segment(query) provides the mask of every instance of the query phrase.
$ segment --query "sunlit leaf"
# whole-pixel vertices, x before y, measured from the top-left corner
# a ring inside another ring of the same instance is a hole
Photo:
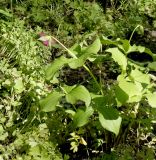
[[[110,119],[109,117],[105,118],[105,115],[104,115],[100,113],[99,114],[99,120],[102,126],[102,127],[111,132],[112,132],[117,136],[119,133],[120,128],[122,119],[123,118],[119,117],[116,119]],[[107,110],[105,113],[106,114],[108,114]],[[109,112],[113,114],[111,110]]]
[[[100,39],[98,37],[94,42],[82,51],[80,50],[80,46],[74,46],[77,47],[72,50],[76,51],[76,53],[74,52],[76,55],[77,53],[77,58],[73,59],[69,64],[69,66],[73,69],[75,69],[84,65],[87,59],[95,60],[94,59],[96,58],[93,58],[93,55],[97,54],[100,49],[101,45]]]
[[[84,65],[87,59],[93,55],[93,53],[89,52],[87,52],[81,55],[81,56],[77,58],[73,58],[73,59],[69,64],[70,68],[75,69],[80,67]]]
[[[69,50],[76,55],[80,53],[81,53],[81,46],[80,45],[76,43],[76,44],[73,45]]]
[[[146,95],[149,105],[153,108],[156,108],[156,92],[152,93],[150,93]]]
[[[128,52],[127,50],[127,54],[132,53],[130,52],[134,52],[134,55],[136,51],[137,52],[141,54],[147,53],[147,54],[151,56],[154,61],[154,56],[156,59],[156,57],[152,52],[151,50],[143,46],[136,46],[135,44],[132,46],[130,46]]]
[[[124,50],[126,52],[129,50],[130,44],[128,40],[120,40],[122,43],[123,44],[119,46],[118,44],[119,48],[120,48]],[[121,48],[121,46],[122,46],[122,47]]]
[[[125,71],[127,66],[127,59],[123,53],[117,48],[110,48],[105,51],[112,53],[112,57],[115,62],[117,62],[120,67],[121,65],[121,69]]]
[[[46,79],[48,80],[52,79],[56,72],[58,71],[66,64],[71,60],[69,59],[68,59],[63,56],[60,56],[62,57],[55,59],[48,67],[47,65],[46,72]]]
[[[101,42],[99,38],[97,38],[93,43],[86,48],[84,52],[97,54],[99,51],[101,47]]]
[[[112,45],[112,44],[116,46],[118,46],[119,42],[117,41],[113,41],[104,36],[101,38],[101,43],[105,45]]]
[[[41,100],[40,101],[40,107],[41,111],[47,112],[54,111],[56,108],[57,103],[58,105],[60,98],[64,95],[58,92],[54,91],[55,92],[50,93],[47,97]]]
[[[148,64],[148,67],[151,69],[149,70],[156,71],[156,62],[152,62]]]
[[[121,79],[117,81],[119,81],[119,83],[115,90],[116,97],[119,102],[121,102],[121,104],[123,104],[127,102],[131,103],[134,102],[139,102],[141,100],[142,96],[142,90],[143,88],[140,83],[136,83],[130,82],[125,79]]]
[[[101,124],[103,127],[104,128],[109,131],[115,133],[117,135],[118,135],[120,128],[121,122],[122,120],[117,110],[111,107],[107,107],[107,98],[106,98],[102,96],[100,97],[94,98],[93,101],[93,106],[99,113],[99,120]]]
[[[136,69],[134,71],[133,69],[130,75],[134,80],[141,83],[150,84],[150,78],[148,74],[145,74],[140,71]]]
[[[92,107],[87,107],[85,111],[81,110],[83,109],[78,109],[73,118],[73,123],[74,127],[81,127],[88,123],[89,119],[89,117],[93,114],[93,110]]]
[[[66,98],[69,103],[74,104],[79,100],[84,101],[87,107],[89,106],[91,101],[91,97],[89,92],[85,87],[81,85],[78,86],[74,85],[76,86],[65,86],[64,89],[66,90],[67,94],[66,93]]]
[[[119,86],[116,86],[115,89],[115,93],[117,104],[118,106],[122,106],[121,105],[126,103],[127,102],[129,98],[128,93],[127,95],[125,91],[124,93],[124,89],[123,91]]]

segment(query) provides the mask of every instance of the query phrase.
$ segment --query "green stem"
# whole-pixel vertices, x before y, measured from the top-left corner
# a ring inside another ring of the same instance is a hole
[[[133,31],[130,37],[129,42],[130,43],[135,31],[137,31],[135,30],[141,26],[139,25],[137,25],[135,29]]]
[[[103,96],[103,92],[101,87],[98,82],[96,78],[89,68],[85,65],[83,65],[83,66],[93,79],[100,91]],[[54,37],[52,36],[51,35],[52,39],[53,39],[58,43],[69,53],[71,57],[78,59],[75,54],[74,54],[64,45],[58,40]]]

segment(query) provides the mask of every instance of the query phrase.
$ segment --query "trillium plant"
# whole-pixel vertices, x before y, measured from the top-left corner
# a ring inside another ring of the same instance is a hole
[[[85,46],[87,45],[83,43],[77,44],[68,49],[60,42],[56,38],[51,36],[47,36],[41,32],[39,40],[43,41],[43,45],[50,46],[56,42],[67,51],[70,56],[62,55],[54,60],[51,64],[45,67],[45,73],[47,82],[48,80],[53,86],[54,79],[56,79],[60,73],[61,68],[65,66],[73,69],[77,69],[82,67],[88,72],[95,83],[96,87],[95,91],[91,90],[88,87],[81,84],[77,84],[70,86],[58,82],[58,88],[52,90],[47,97],[43,97],[40,101],[40,108],[41,112],[55,112],[60,106],[64,107],[61,102],[64,100],[72,106],[74,106],[64,110],[69,116],[72,121],[73,131],[86,125],[91,121],[94,121],[94,119],[99,119],[99,123],[103,128],[104,133],[106,130],[112,133],[116,137],[114,141],[118,141],[118,137],[126,134],[122,130],[122,124],[128,116],[131,121],[135,121],[139,112],[141,106],[145,104],[147,108],[156,108],[156,100],[155,83],[156,77],[148,72],[154,69],[156,72],[156,55],[152,53],[149,49],[141,46],[131,45],[129,41],[120,39],[113,41],[104,36],[98,37],[94,40],[92,44]],[[107,86],[99,81],[97,80],[101,78],[95,76],[91,70],[87,66],[86,62],[90,62],[94,65],[98,63],[101,64],[106,62],[111,59],[119,67],[120,71],[117,77],[111,85]],[[152,58],[152,62],[147,62],[146,64],[132,60],[129,55],[135,53],[142,54],[146,53]],[[79,100],[83,102],[77,109],[75,106]],[[103,51],[102,48],[107,48]]]

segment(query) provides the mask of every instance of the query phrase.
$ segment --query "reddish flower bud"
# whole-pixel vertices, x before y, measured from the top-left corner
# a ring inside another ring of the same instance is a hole
[[[47,41],[43,41],[43,43],[45,46],[49,46],[49,40],[45,40]]]

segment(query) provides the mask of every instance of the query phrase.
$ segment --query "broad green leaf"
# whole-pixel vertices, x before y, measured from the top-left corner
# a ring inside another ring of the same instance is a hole
[[[113,45],[118,46],[119,42],[116,40],[117,41],[113,41],[104,36],[101,38],[101,43],[105,45]]]
[[[150,93],[146,95],[149,105],[153,108],[156,108],[156,92],[152,93]]]
[[[54,111],[56,108],[57,103],[58,105],[60,98],[64,95],[58,92],[54,91],[55,92],[50,93],[47,97],[39,101],[41,102],[39,102],[40,104],[41,111],[48,112]]]
[[[52,79],[56,72],[59,70],[66,64],[71,60],[69,59],[68,59],[63,56],[59,57],[61,58],[58,58],[51,63],[46,69],[46,79],[48,80]]]
[[[129,50],[130,44],[128,40],[121,40],[122,44],[123,42],[122,46],[125,52],[127,52]]]
[[[69,103],[74,104],[79,100],[84,101],[86,106],[88,107],[89,106],[91,101],[91,97],[89,92],[84,86],[80,85],[78,86],[68,86],[64,87],[64,89],[67,93],[66,95],[66,99]]]
[[[105,129],[114,133],[117,135],[118,135],[121,123],[121,119],[122,120],[117,110],[111,107],[107,107],[108,102],[107,97],[106,97],[100,96],[102,97],[97,97],[93,99],[93,106],[99,113],[99,120],[101,124]]]
[[[138,50],[137,51],[137,46],[135,44],[131,46],[130,45],[129,49],[126,54],[133,52],[137,52]]]
[[[24,89],[24,86],[22,78],[17,78],[19,79],[16,79],[14,83],[15,83],[14,88],[16,93],[20,93],[24,91],[25,87]]]
[[[127,102],[129,98],[128,94],[127,94],[118,86],[115,87],[115,92],[117,104],[117,106],[121,106]]]
[[[103,106],[102,108],[102,105],[100,109],[99,107],[99,120],[103,128],[105,128],[107,130],[116,134],[116,136],[118,135],[120,128],[122,119],[118,114],[117,110],[116,110],[113,108],[108,108]]]
[[[155,56],[154,55],[151,51],[150,49],[143,47],[145,46],[140,46],[132,45],[134,46],[130,46],[128,52],[127,50],[127,54],[132,53],[130,52],[134,52],[135,55],[135,52],[140,52],[140,54],[145,53],[146,53],[152,57],[153,60]]]
[[[73,90],[76,86],[76,85],[71,86],[65,85],[62,87],[66,93],[67,94]]]
[[[143,46],[136,46],[135,43],[132,47],[131,45],[127,53],[134,52],[138,52],[142,53],[145,52],[146,48]],[[149,52],[149,54],[150,54],[150,53]]]
[[[145,48],[145,51],[144,52],[150,55],[153,59],[154,60],[156,60],[155,57],[156,59],[156,55],[154,54],[153,53],[149,48]]]
[[[77,54],[77,58],[73,59],[69,64],[69,66],[73,69],[75,69],[84,65],[84,64],[87,59],[94,60],[95,60],[94,55],[96,55],[99,50],[100,50],[101,44],[100,39],[98,38],[92,43],[94,44],[92,44],[86,48],[82,51]],[[77,52],[80,51],[80,48],[77,46],[78,47],[73,50],[76,51],[77,49]]]
[[[93,43],[86,48],[84,52],[96,54],[98,53],[101,47],[101,42],[99,38],[97,38]]]
[[[85,61],[93,55],[93,53],[89,52],[87,52],[83,54],[79,57],[72,60],[69,64],[70,68],[75,69],[80,67],[84,65]]]
[[[69,50],[76,55],[80,53],[81,53],[81,46],[80,45],[76,43],[76,44],[73,45]]]
[[[92,108],[93,107],[87,107],[85,111],[84,111],[80,109],[78,109],[73,118],[73,123],[74,127],[81,127],[88,123],[89,119],[89,118],[93,113],[94,112]]]
[[[156,71],[156,62],[152,62],[148,64],[149,69],[152,71]]]
[[[92,100],[92,103],[94,107],[95,109],[96,107],[96,109],[101,107],[102,105],[102,107],[107,105],[109,100],[108,101],[108,97],[107,96],[95,95],[94,96]]]
[[[124,54],[117,48],[110,48],[105,51],[112,53],[112,57],[114,60],[114,61],[118,63],[118,64],[121,68],[121,69],[125,71],[127,66],[127,60]]]
[[[116,87],[115,91],[116,97],[119,102],[121,102],[121,104],[128,102],[130,103],[135,102],[137,102],[141,100],[142,96],[142,91],[143,89],[140,83],[135,83],[129,82],[125,79],[120,80],[122,79],[120,79],[118,86],[119,87]],[[122,98],[123,95],[123,100]]]
[[[141,83],[150,84],[150,78],[148,74],[145,74],[140,71],[136,69],[134,71],[133,69],[130,75],[131,78],[132,76],[133,80],[134,80]]]
[[[117,136],[119,133],[120,128],[122,119],[120,116],[116,119],[112,118],[113,119],[109,118],[109,115],[106,116],[106,114],[111,114],[109,113],[113,114],[111,110],[106,110],[104,115],[100,113],[99,114],[99,120],[102,126],[102,127],[111,132],[112,132]]]
[[[145,52],[145,47],[143,46],[137,46],[137,50],[141,53]]]

